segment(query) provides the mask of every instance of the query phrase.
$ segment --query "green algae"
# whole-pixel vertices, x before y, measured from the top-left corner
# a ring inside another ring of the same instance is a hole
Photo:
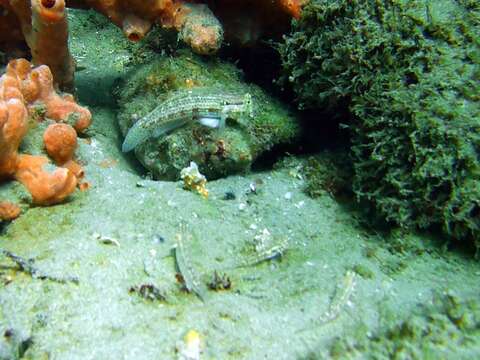
[[[352,168],[347,155],[342,149],[336,151],[325,151],[318,155],[309,157],[302,169],[302,173],[305,178],[307,184],[304,190],[309,196],[313,198],[327,194],[339,197],[352,196],[351,184]]]
[[[357,264],[353,266],[352,270],[363,278],[366,279],[370,279],[374,278],[375,275],[372,270],[369,269],[369,267],[361,264]]]
[[[298,98],[300,107],[346,112],[352,119],[347,125],[351,135],[351,159],[354,169],[351,183],[353,190],[364,208],[374,209],[371,213],[391,223],[405,227],[440,227],[452,237],[477,242],[479,233],[480,164],[478,158],[480,147],[479,129],[480,109],[479,89],[480,13],[478,2],[461,0],[427,1],[330,1],[314,0],[305,7],[302,18],[294,24],[294,30],[280,47],[284,69],[284,82],[291,84]]]
[[[387,326],[376,333],[365,336],[365,327],[360,327],[356,334],[341,338],[337,338],[333,343],[330,349],[331,359],[342,359],[346,358],[353,359],[362,358],[362,354],[368,353],[370,358],[377,359],[389,358],[394,359],[424,359],[447,358],[473,358],[477,356],[480,349],[480,345],[478,341],[480,320],[480,305],[475,297],[464,301],[453,294],[437,296],[433,305],[425,307],[393,327]]]

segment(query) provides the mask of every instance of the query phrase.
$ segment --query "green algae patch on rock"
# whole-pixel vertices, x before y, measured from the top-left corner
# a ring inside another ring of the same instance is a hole
[[[168,100],[176,91],[201,88],[252,95],[253,116],[233,116],[227,119],[225,128],[211,129],[200,124],[189,124],[157,138],[152,137],[135,148],[135,155],[144,166],[158,179],[175,180],[179,178],[180,171],[192,161],[197,163],[201,172],[211,179],[248,171],[255,160],[261,155],[277,145],[290,143],[298,137],[299,129],[296,119],[289,109],[257,86],[243,82],[242,74],[234,65],[215,59],[206,59],[187,51],[179,51],[174,57],[165,56],[139,68],[117,87],[116,93],[120,109],[118,119],[121,132],[125,135],[134,122],[148,114],[162,102]]]
[[[304,190],[306,194],[313,198],[321,196],[325,194],[329,194],[333,196],[346,196],[351,197],[351,185],[350,181],[353,170],[349,161],[348,153],[343,150],[333,151],[325,151],[314,156],[310,156],[301,170],[306,181],[306,185]]]
[[[345,111],[352,119],[348,125],[351,137],[351,157],[354,169],[352,187],[358,198],[381,218],[391,223],[405,227],[441,227],[448,234],[456,238],[478,239],[480,235],[480,160],[480,55],[480,6],[478,1],[462,0],[445,0],[433,2],[385,1],[312,0],[304,9],[301,19],[294,24],[294,30],[280,47],[284,70],[284,81],[289,82],[298,98],[299,106],[305,108],[329,108],[335,111]]]
[[[478,333],[478,328],[480,324],[480,308],[477,298],[463,299],[451,293],[434,298],[433,304],[428,306],[422,306],[421,311],[417,311],[397,324],[383,327],[376,333],[370,333],[361,325],[349,335],[339,336],[332,344],[330,348],[330,358],[335,359],[345,359],[369,358],[380,359],[385,358],[398,359],[402,358],[415,359],[458,358],[465,359],[478,357],[478,351],[480,344]]]

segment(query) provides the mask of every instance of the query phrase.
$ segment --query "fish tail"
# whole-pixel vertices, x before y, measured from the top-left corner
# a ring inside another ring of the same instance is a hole
[[[135,124],[133,127],[131,127],[126,136],[122,145],[122,152],[128,152],[132,150],[138,146],[141,143],[147,140],[150,135],[147,129],[146,129]]]

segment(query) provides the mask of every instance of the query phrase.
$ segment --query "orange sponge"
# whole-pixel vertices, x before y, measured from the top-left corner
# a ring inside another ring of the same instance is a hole
[[[71,171],[65,168],[57,167],[49,163],[48,157],[43,156],[20,155],[16,173],[15,178],[23,184],[32,195],[33,203],[37,205],[50,205],[58,203],[62,201],[75,190],[77,183],[77,179]]]
[[[53,84],[53,76],[48,66],[43,65],[32,69],[30,62],[24,59],[17,59],[9,62],[7,66],[4,83],[9,85],[8,89],[14,93],[10,94],[4,94],[4,97],[17,97],[22,99],[31,113],[37,109],[39,104],[45,108],[45,116],[58,122],[67,122],[72,124],[76,130],[80,132],[86,129],[91,124],[91,114],[89,110],[76,104],[72,96],[69,94],[60,95],[56,93]]]
[[[27,111],[21,100],[13,98],[6,101],[1,101],[1,93],[0,95],[0,179],[9,178],[13,176],[16,170],[18,159],[18,155],[17,150],[23,137],[26,133],[28,129],[27,116]],[[2,89],[2,85],[0,82],[0,93]]]
[[[289,14],[293,17],[298,19],[300,16],[302,4],[306,2],[306,0],[280,0],[280,6],[285,12]]]
[[[4,30],[0,36],[0,48],[11,53],[14,46],[20,49],[28,45],[33,63],[37,65],[47,64],[55,75],[56,82],[62,89],[71,90],[73,86],[75,64],[68,48],[68,31],[67,16],[65,0],[0,0],[0,30]]]
[[[199,1],[179,0],[69,0],[67,5],[77,8],[92,8],[106,16],[111,21],[122,29],[127,38],[133,41],[139,41],[144,37],[154,23],[158,24],[164,28],[175,28],[179,33],[179,38],[191,46],[194,51],[201,54],[212,54],[220,48],[223,38],[223,30],[221,24],[207,6]]]
[[[67,124],[61,123],[56,123],[48,126],[44,133],[43,138],[46,150],[48,154],[54,161],[58,165],[63,164],[72,159],[77,145],[77,134],[73,127]]]
[[[5,221],[9,221],[13,220],[19,216],[21,212],[21,210],[19,206],[10,202],[4,201],[0,203],[0,220]]]
[[[36,68],[31,71],[31,77],[35,80],[38,85],[39,93],[36,101],[45,104],[46,110],[45,116],[53,120],[72,124],[75,129],[79,132],[84,131],[91,123],[91,114],[89,110],[75,103],[73,96],[69,94],[65,94],[61,96],[55,92],[53,85],[53,76],[48,66],[43,65]]]
[[[56,123],[48,126],[44,134],[43,138],[46,150],[48,154],[58,166],[64,167],[68,169],[79,179],[84,176],[84,172],[81,166],[72,159],[77,146],[77,135],[75,129],[70,125],[62,123]]]
[[[31,194],[35,205],[51,205],[62,201],[75,190],[78,178],[83,177],[83,168],[72,159],[77,145],[77,131],[84,131],[91,124],[91,115],[89,111],[75,103],[71,95],[59,95],[54,91],[52,74],[47,66],[42,66],[32,69],[31,65],[26,59],[18,59],[10,62],[4,75],[0,77],[0,180],[14,178],[24,184]],[[18,155],[18,149],[21,141],[27,132],[29,114],[39,113],[36,119],[41,120],[45,117],[62,122],[50,125],[44,133],[44,141],[47,152],[58,166],[50,164],[47,156]]]

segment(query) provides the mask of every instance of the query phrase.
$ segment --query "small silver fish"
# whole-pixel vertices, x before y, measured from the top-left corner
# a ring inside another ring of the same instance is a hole
[[[182,275],[185,287],[189,292],[196,294],[201,301],[204,302],[206,298],[206,289],[200,280],[197,272],[193,266],[186,249],[186,246],[190,244],[193,240],[193,235],[187,232],[187,228],[185,223],[181,223],[180,226],[181,231],[176,235],[175,254],[176,265],[180,274]]]
[[[124,140],[121,151],[126,152],[130,151],[151,137],[158,137],[187,124],[193,121],[197,121],[202,125],[213,128],[220,128],[224,126],[226,118],[242,118],[246,116],[252,116],[252,98],[249,93],[241,94],[222,92],[217,89],[200,88],[189,90],[180,90],[163,102],[158,105],[154,110],[136,122],[129,130]]]

